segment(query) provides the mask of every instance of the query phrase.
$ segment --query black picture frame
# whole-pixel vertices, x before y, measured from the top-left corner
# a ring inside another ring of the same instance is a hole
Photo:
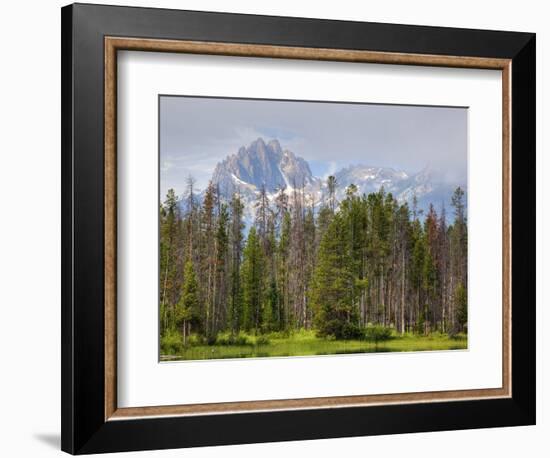
[[[535,306],[535,34],[526,33],[278,17],[80,4],[62,7],[62,386],[62,450],[75,454],[312,439],[536,424],[535,369],[536,352]],[[512,111],[512,197],[512,394],[511,398],[384,405],[211,415],[181,416],[105,421],[104,402],[105,395],[104,254],[104,36],[206,41],[455,56],[463,56],[512,59]]]

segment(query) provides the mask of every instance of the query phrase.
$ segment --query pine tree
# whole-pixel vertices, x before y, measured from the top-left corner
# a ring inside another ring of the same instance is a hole
[[[432,255],[428,249],[426,248],[422,273],[424,296],[425,300],[424,305],[423,312],[424,334],[429,334],[433,320],[433,301],[436,294],[436,282],[437,274],[435,264]]]
[[[291,212],[292,230],[290,234],[290,251],[291,255],[289,258],[289,282],[288,289],[291,309],[290,307],[291,320],[295,328],[305,328],[307,308],[307,282],[304,222],[304,193],[303,188],[298,189],[294,184],[291,205]]]
[[[266,190],[265,185],[262,184],[257,200],[255,203],[256,215],[255,220],[255,224],[257,229],[257,233],[260,240],[261,245],[265,252],[267,251],[268,237],[268,226],[270,218],[271,210],[270,212],[269,201]]]
[[[423,319],[424,315],[422,303],[423,297],[424,269],[426,252],[425,240],[419,220],[415,220],[412,225],[412,239],[411,241],[413,246],[411,263],[410,268],[410,276],[414,294],[412,301],[414,304],[414,309],[410,315],[415,317],[411,320],[416,326],[416,330],[419,332],[423,332]]]
[[[303,246],[304,252],[304,298],[306,301],[306,317],[303,324],[306,329],[311,328],[312,315],[312,311],[309,303],[309,299],[307,291],[309,285],[314,271],[316,259],[316,233],[314,209],[313,205],[306,210],[304,220],[304,242]]]
[[[437,315],[438,311],[436,305],[440,300],[440,296],[437,292],[439,288],[440,268],[441,261],[439,258],[439,236],[438,217],[432,204],[430,204],[428,213],[425,222],[425,237],[427,254],[425,258],[424,271],[424,289],[426,294],[425,323],[425,333],[427,333],[435,324],[439,317]]]
[[[455,300],[456,312],[457,316],[456,318],[459,325],[462,331],[465,331],[467,328],[468,317],[467,294],[464,286],[461,284],[456,288],[454,302]]]
[[[455,218],[453,224],[449,229],[450,257],[450,290],[449,292],[452,297],[456,297],[456,292],[460,285],[464,288],[467,295],[467,232],[464,201],[463,203],[464,192],[459,186],[452,196],[451,203],[454,209],[454,214]],[[450,313],[451,319],[451,326],[452,332],[456,332],[460,324],[456,320],[458,310],[456,300],[452,301],[453,309]]]
[[[400,280],[399,291],[400,289],[399,312],[399,327],[401,335],[405,333],[407,315],[410,321],[411,311],[406,312],[406,300],[409,296],[408,294],[409,274],[410,270],[409,265],[411,257],[410,250],[411,229],[410,224],[410,212],[406,203],[399,207],[396,223],[398,227],[399,259],[398,265]]]
[[[448,330],[449,312],[448,307],[449,300],[448,296],[449,268],[449,248],[448,231],[446,219],[446,212],[445,207],[442,203],[438,225],[439,229],[438,238],[439,282],[440,288],[439,294],[441,309],[441,332],[447,332]]]
[[[179,215],[178,200],[174,190],[169,188],[164,204],[160,207],[160,261],[161,283],[159,288],[161,293],[160,304],[161,329],[164,331],[173,325],[173,321],[175,301],[177,294],[177,261],[176,257],[178,252],[178,235]]]
[[[186,259],[190,259],[196,255],[196,241],[198,238],[198,226],[197,203],[194,188],[195,180],[190,175],[187,179],[187,186],[185,202],[186,207],[185,230],[187,243],[186,250]]]
[[[228,302],[229,326],[233,334],[239,331],[243,319],[242,300],[241,275],[241,262],[243,238],[242,231],[244,227],[243,220],[243,211],[244,207],[239,196],[236,192],[232,198],[230,205],[230,218],[229,241],[230,245],[229,280],[229,295]]]
[[[289,212],[285,211],[282,218],[279,243],[277,249],[277,278],[279,279],[280,309],[280,328],[287,330],[291,327],[290,319],[291,317],[290,302],[289,280],[290,270],[290,240],[292,229],[291,217]]]
[[[281,321],[280,312],[279,293],[275,279],[272,278],[269,282],[269,285],[266,296],[262,319],[263,331],[276,331],[280,330]]]
[[[329,207],[333,215],[336,209],[336,196],[337,180],[335,176],[331,175],[330,175],[327,180],[327,185],[329,196]]]
[[[358,324],[358,315],[352,303],[351,287],[354,281],[351,262],[344,228],[345,222],[338,212],[327,229],[320,246],[315,272],[313,277],[311,299],[314,312],[314,321],[320,336],[333,336],[340,339],[357,337],[359,329]]]
[[[205,328],[206,336],[210,340],[215,338],[213,326],[215,277],[216,261],[215,244],[213,243],[215,232],[215,209],[217,202],[215,188],[210,180],[206,190],[203,201],[200,218],[201,235],[200,242],[201,249],[198,255],[200,258],[200,269],[199,276],[201,285],[206,285],[202,292],[202,301],[204,305],[203,316],[203,320]]]
[[[228,234],[229,214],[226,204],[221,204],[219,211],[215,241],[216,251],[216,256],[214,300],[213,333],[215,335],[227,320],[227,277],[229,260],[228,253],[228,247],[229,239]]]
[[[255,227],[251,227],[243,254],[243,262],[241,270],[241,280],[243,291],[243,307],[244,311],[243,322],[244,328],[248,331],[259,332],[262,322],[262,313],[264,298],[264,284],[265,262],[259,239]]]
[[[187,337],[190,333],[192,323],[198,323],[199,317],[200,316],[199,309],[198,284],[192,262],[188,260],[185,265],[184,276],[184,281],[181,295],[176,310],[176,323],[182,327],[183,344],[186,345],[187,341]]]

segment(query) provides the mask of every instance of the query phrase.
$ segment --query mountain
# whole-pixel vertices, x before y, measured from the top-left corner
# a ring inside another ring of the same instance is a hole
[[[367,194],[376,192],[383,186],[386,192],[390,192],[396,195],[402,191],[404,186],[410,181],[410,177],[403,171],[396,171],[391,168],[374,167],[362,165],[355,165],[344,168],[334,174],[338,185],[337,198],[342,199],[345,195],[345,188],[351,184],[355,184],[358,188],[358,194]]]
[[[274,199],[276,193],[281,189],[290,196],[294,189],[304,189],[306,206],[313,204],[317,207],[323,205],[328,195],[326,183],[322,178],[314,177],[307,162],[287,149],[283,149],[278,140],[272,140],[267,143],[259,137],[247,147],[243,146],[234,154],[228,156],[223,161],[218,163],[212,176],[212,183],[218,187],[222,199],[228,201],[235,192],[239,193],[245,207],[245,218],[248,226],[253,222],[255,213],[255,204],[260,191],[263,186],[270,201]],[[436,173],[426,168],[415,174],[409,174],[405,172],[386,167],[375,167],[360,164],[347,166],[334,174],[337,181],[336,199],[341,200],[345,198],[345,190],[352,183],[358,187],[359,194],[377,192],[382,186],[386,192],[391,192],[399,202],[411,202],[416,194],[419,210],[427,211],[429,204],[433,202],[438,212],[443,204],[449,216],[451,195],[458,185],[465,189],[464,183],[447,183],[439,179]]]
[[[212,178],[213,185],[218,186],[220,194],[224,200],[229,200],[235,191],[239,193],[245,207],[245,217],[248,223],[254,220],[254,204],[263,185],[268,196],[271,200],[279,189],[284,189],[287,193],[294,188],[302,188],[310,190],[315,187],[320,188],[320,180],[312,175],[309,165],[305,160],[287,149],[283,150],[278,140],[274,139],[266,143],[262,138],[258,138],[247,147],[242,146],[236,154],[230,155],[216,166]]]
[[[272,193],[281,188],[309,186],[315,181],[307,162],[287,149],[283,150],[278,140],[271,140],[267,145],[262,138],[258,138],[247,147],[242,146],[237,153],[229,156],[223,161],[217,164],[212,179],[213,183],[218,185],[222,194],[229,194],[241,188],[259,190],[263,185],[268,193]]]

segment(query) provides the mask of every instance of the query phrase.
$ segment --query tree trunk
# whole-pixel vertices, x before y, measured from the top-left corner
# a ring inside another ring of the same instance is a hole
[[[401,334],[404,334],[405,330],[405,253],[403,249],[402,252],[402,267],[401,265],[402,272],[402,276],[401,307]]]

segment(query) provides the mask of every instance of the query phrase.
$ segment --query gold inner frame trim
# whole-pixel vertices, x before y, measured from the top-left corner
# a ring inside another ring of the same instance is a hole
[[[104,288],[105,298],[105,421],[148,417],[240,413],[259,411],[288,410],[366,406],[386,404],[469,400],[511,397],[511,230],[511,60],[490,58],[412,54],[351,50],[190,41],[111,37],[105,37],[104,124],[104,166],[105,264],[104,268],[105,280]],[[503,209],[502,226],[503,232],[502,261],[503,288],[502,293],[503,320],[502,337],[502,388],[388,394],[327,397],[162,406],[148,406],[128,408],[117,408],[117,367],[116,304],[117,190],[117,50],[161,52],[213,55],[368,63],[468,68],[501,70],[502,74],[502,199]]]

